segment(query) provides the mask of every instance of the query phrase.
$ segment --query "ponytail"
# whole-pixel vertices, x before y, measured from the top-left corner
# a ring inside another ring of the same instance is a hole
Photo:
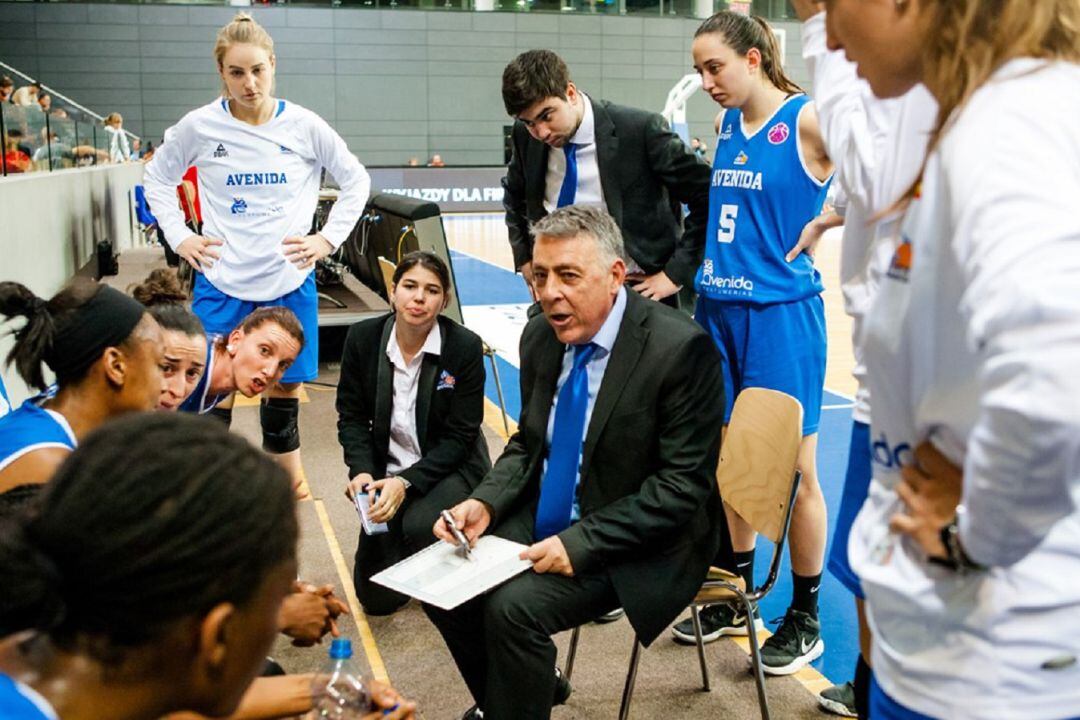
[[[51,346],[55,335],[55,324],[48,308],[48,302],[37,296],[24,285],[14,282],[1,282],[0,287],[0,314],[7,318],[12,318],[21,316],[26,318],[26,324],[15,333],[15,343],[7,358],[8,365],[14,364],[18,373],[29,386],[42,390],[46,388],[42,367],[43,358]]]
[[[779,43],[775,34],[767,22],[759,16],[751,17],[727,10],[719,12],[702,22],[695,32],[694,37],[710,33],[719,33],[727,44],[740,56],[746,56],[750,49],[756,48],[760,52],[762,59],[761,67],[762,71],[773,86],[788,94],[804,93],[803,89],[788,77],[783,68]]]

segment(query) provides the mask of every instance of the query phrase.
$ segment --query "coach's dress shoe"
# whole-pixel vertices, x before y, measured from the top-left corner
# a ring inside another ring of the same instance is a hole
[[[557,706],[565,704],[572,693],[572,686],[569,680],[565,677],[560,669],[555,667],[556,680],[556,684],[553,697],[553,706]],[[462,716],[462,720],[483,720],[484,714],[482,710],[475,704]]]

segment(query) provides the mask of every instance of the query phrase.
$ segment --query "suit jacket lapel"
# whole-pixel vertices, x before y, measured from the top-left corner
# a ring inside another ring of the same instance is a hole
[[[615,405],[626,389],[629,380],[642,354],[649,331],[641,325],[644,316],[640,302],[652,302],[641,298],[635,293],[628,290],[626,310],[594,405],[584,447],[581,468],[583,480],[599,437]]]
[[[439,356],[424,353],[418,384],[415,417],[417,429],[417,435],[422,451],[426,451],[427,424],[431,402],[434,391],[436,378],[439,368]]]
[[[594,116],[595,131],[595,139],[597,147],[597,160],[604,199],[607,209],[618,225],[622,226],[620,182],[618,175],[618,163],[619,141],[612,121],[603,101],[596,101],[591,99]]]
[[[380,343],[375,350],[377,354],[377,372],[375,406],[373,418],[373,434],[376,447],[384,458],[388,452],[390,420],[392,409],[393,387],[393,367],[386,351],[395,322],[392,315],[385,324],[381,336]]]

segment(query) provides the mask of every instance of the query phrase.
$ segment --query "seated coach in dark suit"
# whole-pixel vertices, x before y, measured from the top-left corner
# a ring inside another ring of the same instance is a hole
[[[694,596],[718,547],[720,502],[715,483],[723,405],[720,359],[708,337],[683,313],[626,291],[622,242],[613,218],[600,208],[573,205],[556,211],[534,225],[533,273],[543,313],[529,320],[520,342],[522,410],[519,428],[489,473],[467,499],[451,511],[470,543],[486,532],[526,544],[534,569],[449,612],[426,606],[425,610],[440,630],[485,720],[548,719],[553,702],[565,700],[570,688],[555,672],[556,649],[549,636],[590,620],[621,605],[643,643],[650,644]],[[452,542],[448,528],[440,521],[433,526],[436,536]]]
[[[667,125],[661,115],[588,97],[575,86],[561,57],[548,50],[532,50],[519,55],[503,70],[502,93],[506,110],[514,119],[511,159],[503,182],[506,217],[515,266],[532,285],[532,241],[528,225],[557,208],[572,204],[593,205],[607,209],[623,233],[630,284],[643,296],[676,304],[678,287],[691,285],[703,257],[711,169]],[[680,203],[687,205],[689,213],[683,222]]]
[[[397,266],[390,291],[393,313],[360,322],[350,328],[344,347],[337,398],[338,432],[351,479],[345,495],[366,491],[372,499],[370,519],[390,525],[387,534],[366,535],[361,531],[353,575],[358,597],[369,614],[389,614],[406,602],[408,598],[369,581],[373,574],[433,542],[431,526],[440,511],[465,499],[491,466],[482,431],[485,373],[480,337],[439,313],[445,308],[450,290],[450,274],[443,260],[431,252],[416,252],[406,255]]]

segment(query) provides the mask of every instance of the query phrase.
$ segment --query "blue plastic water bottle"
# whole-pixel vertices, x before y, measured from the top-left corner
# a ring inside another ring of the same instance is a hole
[[[352,659],[353,653],[350,640],[343,638],[337,638],[332,641],[329,652],[329,662],[323,673],[314,680],[312,694],[315,717],[337,720],[352,720],[361,718],[373,711],[372,702],[366,684]]]

